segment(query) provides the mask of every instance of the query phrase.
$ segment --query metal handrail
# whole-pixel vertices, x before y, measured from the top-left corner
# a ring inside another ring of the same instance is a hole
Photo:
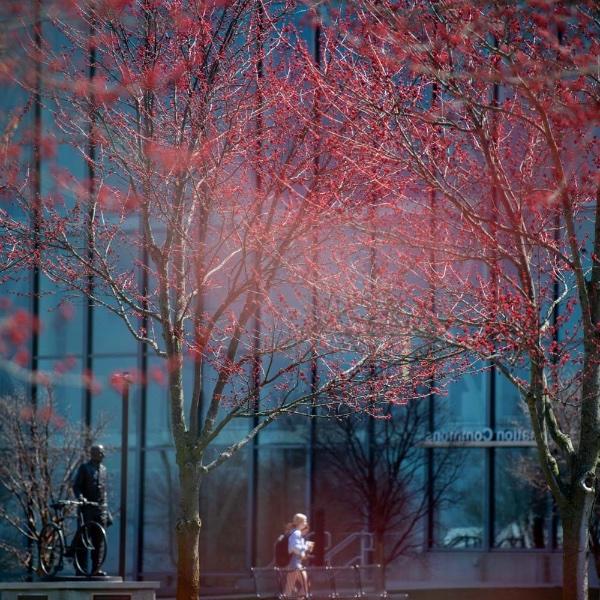
[[[373,551],[373,535],[369,532],[364,531],[360,532],[355,532],[350,534],[326,552],[325,557],[326,562],[331,564],[333,558],[349,547],[358,540],[360,540],[360,554],[352,558],[343,565],[350,566],[358,563],[365,564],[368,562],[367,553]]]

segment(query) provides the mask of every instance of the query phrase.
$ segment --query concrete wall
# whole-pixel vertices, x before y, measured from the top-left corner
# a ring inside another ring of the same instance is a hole
[[[393,589],[429,587],[428,588],[450,588],[497,587],[513,586],[511,587],[560,586],[562,581],[561,552],[514,551],[481,552],[473,551],[451,552],[439,552],[433,551],[410,557],[401,557],[388,567],[387,576],[388,588]],[[593,563],[590,563],[590,583],[595,586],[598,582]]]
[[[89,581],[72,581],[26,582],[0,583],[0,600],[105,600],[108,596],[120,600],[155,600],[155,592],[158,586],[157,582],[90,581]]]

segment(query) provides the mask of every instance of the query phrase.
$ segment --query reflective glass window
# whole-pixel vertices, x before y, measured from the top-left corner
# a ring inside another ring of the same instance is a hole
[[[534,448],[497,448],[495,452],[494,507],[495,520],[494,525],[494,546],[498,548],[543,548],[548,546],[549,516],[550,500],[537,465],[537,454]]]
[[[488,399],[489,375],[488,371],[484,371],[465,375],[448,386],[447,394],[436,396],[435,403],[435,426],[437,430],[471,430],[485,425]]]
[[[41,356],[63,357],[67,355],[74,355],[81,356],[83,352],[84,336],[84,314],[87,309],[81,296],[73,297],[73,294],[67,294],[61,290],[61,286],[53,283],[47,277],[41,276],[41,284],[40,311],[41,329],[39,339],[39,352]]]
[[[83,418],[82,409],[84,390],[81,376],[82,372],[82,363],[81,359],[43,359],[39,361],[38,366],[40,371],[49,373],[52,377],[56,377],[55,382],[52,387],[53,399],[56,412],[63,417],[68,419],[72,423],[80,422]]]
[[[273,545],[277,537],[284,531],[285,525],[291,521],[293,515],[299,512],[307,514],[309,509],[306,504],[307,498],[307,460],[308,452],[305,447],[275,447],[262,446],[259,451],[258,497],[257,532],[257,565],[267,565],[273,558]]]
[[[143,569],[145,573],[176,571],[177,548],[174,533],[178,513],[179,493],[178,473],[173,450],[165,448],[147,451],[145,455],[146,470],[144,476],[144,524]]]
[[[505,377],[497,371],[495,380],[496,384],[496,427],[499,428],[524,428],[529,429],[529,418],[526,407],[517,388]]]
[[[136,352],[138,343],[129,330],[122,318],[109,309],[97,304],[94,308],[93,317],[93,326],[94,330],[93,341],[94,353],[105,353],[110,354]],[[133,239],[129,243],[125,243],[129,240],[115,240],[114,247],[109,259],[111,264],[111,274],[113,278],[128,277],[136,278],[138,274],[135,264],[137,257],[137,247]],[[103,288],[99,280],[96,284],[96,292],[108,305],[116,307],[116,302],[109,291]],[[125,308],[126,313],[129,317],[131,325],[135,328],[139,326],[139,321],[131,309]],[[157,331],[157,338],[161,339],[161,332]]]
[[[28,311],[32,311],[32,301],[31,297],[32,281],[32,275],[30,271],[20,270],[15,269],[6,274],[6,278],[2,283],[2,295],[10,304],[10,310],[17,308],[22,308]]]
[[[200,552],[204,571],[243,571],[246,565],[246,532],[251,516],[247,514],[248,498],[248,465],[249,451],[247,447],[235,454],[223,464],[203,477],[200,492],[200,516],[202,520],[202,529],[200,535]],[[267,535],[258,527],[259,536]],[[217,453],[215,448],[213,456]]]
[[[168,396],[167,376],[165,366],[165,361],[155,356],[150,356],[148,363],[149,365],[148,370],[146,400],[146,447],[149,447],[171,443],[170,425],[171,421],[170,412],[170,406]]]
[[[484,539],[485,482],[484,457],[484,449],[458,449],[453,451],[460,463],[456,476],[445,490],[444,498],[435,512],[434,531],[434,546],[458,550],[483,547]],[[439,459],[435,450],[434,460]]]
[[[118,357],[112,358],[98,357],[93,360],[94,383],[92,401],[92,424],[97,425],[102,424],[102,441],[106,446],[120,447],[121,443],[122,415],[122,391],[111,384],[111,379],[113,375],[127,371],[135,372],[138,360],[134,357],[128,358]],[[129,394],[129,447],[134,446],[137,442],[137,436],[139,424],[139,389],[138,385],[132,385]]]

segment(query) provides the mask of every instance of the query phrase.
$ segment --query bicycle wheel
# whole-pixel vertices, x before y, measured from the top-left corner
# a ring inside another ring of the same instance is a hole
[[[54,575],[62,566],[64,550],[64,541],[61,529],[55,523],[51,523],[44,526],[39,536],[38,545],[39,567],[42,573],[49,576]]]
[[[75,535],[73,545],[74,555],[73,557],[76,570],[80,573],[87,576],[91,576],[95,570],[100,568],[106,557],[106,536],[104,528],[97,522],[91,521],[86,523],[78,529]]]

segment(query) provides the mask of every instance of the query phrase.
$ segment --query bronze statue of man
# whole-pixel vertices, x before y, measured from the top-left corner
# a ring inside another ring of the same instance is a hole
[[[73,481],[73,490],[75,497],[79,500],[86,500],[95,503],[99,506],[83,506],[79,508],[85,522],[95,521],[104,527],[112,524],[112,518],[108,510],[107,497],[107,473],[106,468],[102,463],[105,455],[103,446],[98,444],[91,447],[90,452],[90,460],[80,465]],[[104,576],[107,574],[99,568],[100,546],[104,543],[104,539],[92,539],[94,548],[91,553],[92,571],[92,576]],[[88,558],[86,549],[80,549],[79,564],[86,565]]]

